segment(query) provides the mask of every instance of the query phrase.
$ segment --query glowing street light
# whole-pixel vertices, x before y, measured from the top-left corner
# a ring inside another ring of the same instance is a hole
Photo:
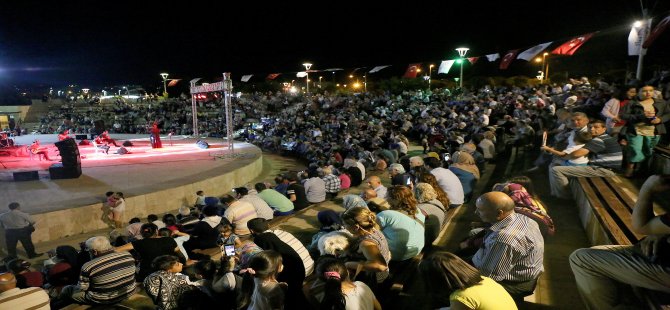
[[[319,76],[319,88],[323,87],[322,86],[322,80],[323,76]]]
[[[167,78],[169,74],[167,73],[160,73],[160,75],[163,79],[164,87],[164,98],[166,98],[168,97],[167,88]]]
[[[432,69],[434,66],[434,64],[430,64],[429,67],[428,81],[429,87],[429,91],[431,88],[432,73]]]
[[[467,53],[469,50],[469,48],[463,47],[462,47],[454,49],[459,53],[460,58],[461,56],[460,63],[460,77],[459,82],[460,80],[460,86],[458,87],[462,88],[463,86],[463,67],[464,63],[463,58]]]
[[[309,71],[312,65],[311,63],[303,63],[303,65],[306,69],[306,94],[310,93],[309,92],[309,75],[308,71]]]

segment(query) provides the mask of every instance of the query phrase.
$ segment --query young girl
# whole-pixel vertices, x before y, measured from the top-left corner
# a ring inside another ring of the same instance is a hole
[[[234,245],[236,249],[242,248],[242,243],[238,236],[233,233],[233,228],[230,222],[226,220],[222,220],[220,224],[216,227],[220,233],[219,240],[216,242],[220,245]]]
[[[352,282],[349,277],[349,273],[345,265],[335,258],[324,258],[319,264],[317,268],[317,272],[320,281],[323,285],[314,286],[310,293],[311,297],[315,299],[319,309],[372,310],[377,310],[382,308],[371,289],[365,283],[358,281]]]
[[[266,310],[283,309],[284,305],[285,295],[287,287],[286,283],[281,283],[277,281],[276,276],[283,270],[282,259],[281,255],[277,252],[272,250],[267,250],[254,255],[249,263],[249,267],[240,271],[243,276],[242,289],[238,303],[238,308],[243,309],[246,305],[248,310]]]
[[[569,157],[571,158],[566,160],[563,163],[567,166],[586,166],[589,162],[587,157],[583,156],[574,158],[568,155],[580,149],[588,142],[592,140],[592,135],[588,132],[579,132],[574,134],[573,143],[569,145],[566,149],[562,151],[558,151],[550,146],[542,146],[541,149],[554,155],[562,158]]]

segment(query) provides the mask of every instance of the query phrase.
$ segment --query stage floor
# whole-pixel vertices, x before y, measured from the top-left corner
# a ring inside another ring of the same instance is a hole
[[[82,169],[82,176],[76,179],[50,180],[48,170],[49,166],[60,161],[55,145],[57,135],[28,135],[14,138],[16,146],[10,155],[0,154],[0,162],[3,166],[0,170],[0,212],[4,211],[8,203],[16,201],[22,204],[22,210],[32,214],[47,212],[95,204],[104,200],[104,193],[108,191],[122,191],[126,197],[137,196],[200,181],[232,171],[244,165],[261,154],[261,150],[251,144],[236,142],[234,154],[229,151],[227,143],[220,139],[205,139],[211,146],[207,149],[200,149],[195,144],[196,139],[178,136],[173,136],[171,142],[167,136],[162,138],[163,149],[152,149],[147,135],[112,135],[119,145],[128,140],[132,142],[134,146],[126,147],[130,153],[122,155],[116,154],[117,147],[111,146],[108,154],[95,150],[94,145],[79,146]],[[53,161],[39,160],[37,156],[29,157],[25,147],[38,138],[43,146],[50,147],[49,155]],[[15,182],[13,176],[13,172],[38,170],[39,180]]]

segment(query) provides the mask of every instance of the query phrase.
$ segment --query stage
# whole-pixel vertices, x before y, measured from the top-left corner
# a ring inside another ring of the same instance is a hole
[[[91,145],[79,146],[82,170],[81,178],[50,180],[48,168],[60,159],[54,144],[58,140],[56,135],[29,135],[14,138],[15,147],[10,151],[10,155],[0,154],[0,198],[0,212],[4,212],[9,202],[16,201],[21,204],[22,210],[33,215],[37,219],[36,231],[33,235],[33,241],[47,241],[70,235],[104,228],[108,225],[103,220],[103,209],[104,193],[108,191],[119,191],[124,193],[127,206],[125,220],[138,216],[142,218],[151,213],[159,214],[178,209],[181,205],[192,205],[195,200],[195,191],[202,190],[209,196],[218,196],[246,183],[259,175],[262,169],[262,157],[260,149],[250,144],[235,142],[235,153],[229,152],[227,143],[220,139],[205,139],[210,147],[206,149],[197,148],[195,139],[181,136],[161,137],[163,148],[152,149],[147,135],[113,135],[119,146],[125,141],[131,141],[133,146],[125,147],[130,153],[122,155],[116,154],[117,147],[112,146],[107,154]],[[51,161],[41,160],[34,154],[32,160],[25,148],[38,138],[42,145],[50,148],[49,155]],[[40,179],[31,181],[14,181],[14,172],[37,170]]]

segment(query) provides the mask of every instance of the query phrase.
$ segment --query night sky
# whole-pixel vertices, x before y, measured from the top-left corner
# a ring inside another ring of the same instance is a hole
[[[304,3],[249,1],[180,1],[176,2],[130,1],[45,1],[15,0],[0,2],[0,81],[7,83],[44,83],[58,85],[73,83],[89,87],[119,84],[160,84],[159,72],[169,72],[171,78],[191,79],[195,77],[213,78],[229,70],[237,80],[243,74],[255,74],[259,81],[269,73],[302,71],[302,62],[308,61],[314,64],[312,69],[372,67],[378,65],[390,65],[402,72],[410,62],[436,63],[457,57],[454,48],[465,45],[471,49],[468,56],[482,56],[515,48],[526,48],[552,40],[552,48],[574,36],[599,30],[603,31],[582,47],[570,62],[584,62],[583,69],[595,65],[590,59],[608,60],[596,70],[634,65],[637,58],[626,56],[626,39],[632,22],[641,17],[640,0],[578,1],[533,1],[403,1],[399,4],[335,1],[324,1]],[[648,63],[670,66],[670,30],[661,36],[649,52]],[[663,18],[670,10],[670,0],[641,0],[650,6],[650,15]],[[477,73],[507,75],[527,71],[518,59],[507,72],[495,71]],[[497,65],[481,66],[492,71]]]

